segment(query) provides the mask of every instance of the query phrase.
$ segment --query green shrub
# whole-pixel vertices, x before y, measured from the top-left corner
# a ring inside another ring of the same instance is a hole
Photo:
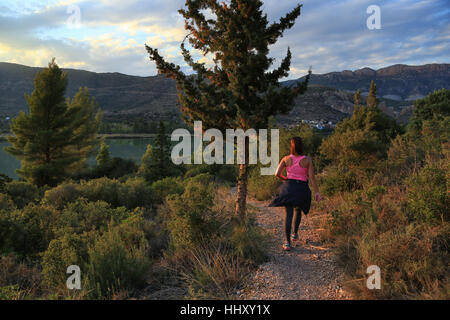
[[[184,178],[191,178],[203,174],[209,174],[214,177],[216,182],[234,184],[237,180],[238,169],[236,165],[218,164],[206,165],[208,164],[202,164],[200,165],[188,165],[186,173],[184,174]]]
[[[278,189],[281,184],[280,180],[274,176],[265,176],[261,175],[259,166],[252,167],[249,175],[248,186],[248,190],[251,195],[260,201],[267,200],[273,197],[276,193]]]
[[[91,180],[87,182],[83,182],[77,187],[82,196],[92,201],[97,201],[99,200],[107,202],[115,207],[124,206],[129,209],[133,209],[137,207],[150,207],[153,201],[153,197],[151,187],[147,185],[143,179],[139,178],[128,179],[125,183],[120,183],[119,181],[106,178],[101,178],[99,179]]]
[[[4,190],[5,184],[10,182],[13,180],[10,177],[4,174],[0,174],[0,193],[2,193],[6,190]]]
[[[39,193],[38,188],[34,185],[28,182],[18,181],[11,181],[13,182],[6,183],[4,187],[5,193],[9,195],[14,202],[18,208],[22,208],[31,202],[37,200]]]
[[[54,229],[58,219],[58,213],[54,211],[51,207],[47,207],[34,204],[30,204],[21,210],[14,210],[8,215],[3,215],[3,223],[7,224],[6,234],[3,240],[3,245],[7,244],[5,249],[9,248],[16,253],[33,258],[37,258],[38,254],[46,250],[49,243],[54,236]]]
[[[60,232],[65,232],[68,230],[80,234],[86,232],[98,230],[104,232],[110,223],[117,225],[122,221],[127,219],[133,214],[123,207],[112,208],[111,205],[103,201],[92,202],[82,198],[77,200],[73,203],[69,203],[61,213],[60,223],[59,226]]]
[[[425,156],[423,151],[421,147],[417,141],[413,141],[409,136],[405,135],[401,136],[399,135],[393,140],[391,145],[388,151],[388,155],[387,164],[389,168],[390,175],[394,174],[394,179],[395,177],[398,181],[398,177],[403,178],[410,175],[414,170],[418,169],[423,161]]]
[[[251,264],[256,265],[260,264],[266,261],[268,257],[267,253],[267,249],[268,245],[267,237],[260,227],[256,226],[254,220],[251,218],[245,227],[237,225],[234,228],[233,233],[231,237],[231,241],[234,253],[238,257]]]
[[[129,243],[121,233],[120,227],[117,227],[96,238],[94,243],[89,249],[89,262],[87,265],[87,272],[89,297],[96,298],[111,298],[118,292],[122,290],[132,290],[140,288],[145,285],[145,276],[150,266],[150,261],[147,254],[148,245],[141,231],[140,237],[134,235],[135,240],[139,243]]]
[[[105,165],[101,166],[97,166],[92,169],[86,173],[82,176],[77,177],[79,178],[90,179],[94,179],[98,178],[105,177],[112,179],[117,179],[127,175],[136,173],[138,170],[138,166],[133,160],[129,159],[124,159],[116,157],[109,160]]]
[[[152,189],[154,194],[155,202],[158,203],[163,203],[167,196],[174,194],[181,195],[184,191],[184,186],[183,181],[179,178],[172,177],[168,177],[161,180],[152,183]]]
[[[180,267],[180,271],[181,275],[188,285],[188,297],[192,299],[230,299],[243,282],[246,276],[250,271],[249,267],[240,260],[229,248],[218,243],[212,243],[207,241],[192,248],[187,248],[183,256],[183,263]]]
[[[124,291],[129,292],[140,287],[145,284],[144,278],[150,265],[148,236],[147,232],[149,228],[148,223],[141,214],[136,214],[125,219],[119,224],[110,223],[106,228],[80,234],[72,233],[65,233],[61,238],[52,240],[42,259],[43,273],[46,285],[52,290],[56,290],[60,295],[68,295],[65,285],[67,278],[66,270],[69,265],[78,265],[81,270],[82,291],[70,293],[82,298],[99,299],[112,298],[116,293]]]
[[[181,250],[194,245],[200,241],[206,236],[211,237],[217,230],[217,223],[214,212],[210,209],[213,207],[214,191],[214,184],[210,182],[211,176],[203,174],[193,178],[188,182],[182,195],[173,195],[169,196],[166,202],[169,210],[168,222],[168,227],[170,231],[171,247],[174,251]]]
[[[450,199],[448,193],[448,183],[445,170],[443,169],[430,166],[425,166],[418,174],[411,177],[407,180],[408,196],[408,211],[410,218],[419,221],[429,223],[439,223],[444,220],[448,221],[450,216],[449,212],[450,204]]]
[[[119,193],[121,189],[121,183],[117,180],[104,177],[104,178],[95,179],[87,181],[82,181],[77,188],[82,196],[91,201],[104,201],[110,204],[115,207],[121,206],[119,199]]]
[[[119,204],[129,209],[133,209],[138,207],[142,207],[149,208],[153,206],[154,200],[153,190],[151,186],[147,184],[143,178],[130,178],[120,186],[118,197]]]
[[[0,193],[0,210],[4,210],[9,211],[14,210],[16,207],[13,201],[9,195],[2,193]]]
[[[361,174],[357,173],[355,169],[346,170],[342,168],[334,167],[328,167],[325,174],[320,177],[320,184],[322,192],[326,195],[331,196],[337,193],[342,192],[349,192],[354,191],[361,188],[363,183],[363,178],[361,178]]]
[[[76,265],[80,267],[83,287],[85,283],[86,270],[85,266],[88,260],[88,247],[93,241],[93,237],[88,234],[78,235],[79,234],[66,233],[61,238],[52,240],[44,254],[42,260],[42,272],[46,286],[51,289],[57,292],[67,292],[66,283],[68,276],[66,272],[68,267],[72,265]]]
[[[46,204],[51,205],[58,209],[63,209],[67,203],[73,202],[76,199],[82,194],[77,190],[77,185],[72,183],[63,183],[54,188],[45,191],[43,199],[43,203]]]

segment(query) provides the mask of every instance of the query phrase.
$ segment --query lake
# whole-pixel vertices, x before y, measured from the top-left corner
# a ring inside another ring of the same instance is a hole
[[[146,150],[148,144],[152,144],[154,140],[153,138],[135,138],[131,139],[107,139],[105,140],[108,145],[112,157],[118,157],[126,159],[130,159],[140,164],[141,163],[141,159]],[[5,141],[0,141],[0,173],[5,174],[14,179],[18,179],[18,176],[13,172],[20,167],[20,162],[15,158],[2,149],[3,147],[11,145]],[[88,160],[88,164],[92,166],[96,164],[95,155]]]

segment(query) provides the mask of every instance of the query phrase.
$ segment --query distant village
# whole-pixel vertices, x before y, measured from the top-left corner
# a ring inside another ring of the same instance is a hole
[[[312,128],[319,130],[332,130],[336,128],[337,123],[334,122],[321,119],[319,120],[302,120],[298,118],[295,119],[297,120],[293,123],[289,123],[289,124],[285,123],[280,125],[280,127],[284,128],[289,129],[295,128],[301,124],[306,124],[310,126]]]

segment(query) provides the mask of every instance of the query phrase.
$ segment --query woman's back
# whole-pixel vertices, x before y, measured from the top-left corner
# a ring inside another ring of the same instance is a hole
[[[287,161],[286,165],[287,179],[300,180],[304,181],[308,181],[308,168],[305,168],[301,166],[301,160],[305,159],[307,157],[305,156],[296,156],[291,154],[289,157],[289,161]]]

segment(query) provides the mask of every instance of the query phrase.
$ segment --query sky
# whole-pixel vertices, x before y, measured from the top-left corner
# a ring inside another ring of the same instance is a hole
[[[186,4],[183,0],[0,0],[0,62],[8,62],[40,67],[46,66],[53,56],[62,68],[72,68],[98,72],[118,72],[131,75],[148,76],[157,74],[155,65],[148,57],[144,44],[156,48],[169,61],[180,65],[189,73],[181,56],[179,46],[186,34],[182,17],[176,12]],[[285,32],[284,37],[271,47],[270,55],[275,58],[276,68],[290,46],[293,55],[289,79],[295,79],[305,75],[311,65],[313,73],[320,74],[334,71],[353,70],[365,67],[376,69],[395,64],[419,65],[429,63],[450,63],[450,0],[265,0],[263,8],[270,22],[277,21],[299,3],[303,4],[302,13],[293,28]],[[367,22],[374,12],[366,12],[371,5],[376,5],[380,10],[380,29],[369,29]],[[195,56],[206,63],[209,57]]]

